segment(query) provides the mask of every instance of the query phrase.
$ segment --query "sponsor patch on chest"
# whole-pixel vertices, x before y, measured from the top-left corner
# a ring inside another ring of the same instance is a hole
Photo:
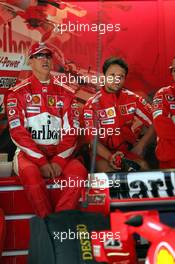
[[[88,110],[88,109],[84,111],[84,119],[92,119],[93,114],[93,110]]]
[[[41,106],[41,94],[33,94],[32,97],[32,105],[39,106]]]
[[[11,129],[18,127],[22,124],[20,124],[20,119],[14,119],[14,120],[9,122],[9,125]]]
[[[56,108],[63,108],[64,104],[65,103],[61,100],[58,100],[56,103]]]
[[[14,109],[10,109],[8,112],[9,116],[12,116],[16,114],[16,110]]]
[[[11,98],[7,100],[7,107],[16,107],[17,105],[17,99],[15,98]]]
[[[153,104],[161,104],[163,101],[163,96],[161,95],[156,96],[153,100]]]
[[[111,108],[102,109],[97,111],[98,117],[100,119],[112,118],[116,117],[116,112],[115,107],[109,107]]]
[[[170,103],[175,102],[175,96],[174,96],[171,94],[165,94],[165,97],[169,104]]]
[[[72,112],[71,110],[73,118],[76,117],[78,118],[80,115],[79,111],[77,110],[79,109],[72,109]]]
[[[35,106],[37,107],[33,106],[28,107],[30,106],[28,106],[26,109],[26,112],[29,113],[40,113],[40,107],[39,107]]]
[[[57,98],[55,95],[49,95],[47,96],[47,100],[48,106],[52,107],[55,106],[56,106]]]
[[[115,120],[113,119],[103,119],[105,120],[101,120],[101,124],[104,125],[114,124],[115,122]]]
[[[170,108],[171,110],[175,110],[175,104],[170,104]]]
[[[126,115],[135,113],[136,109],[136,103],[131,103],[129,104],[123,105],[119,105],[120,114],[122,115]]]

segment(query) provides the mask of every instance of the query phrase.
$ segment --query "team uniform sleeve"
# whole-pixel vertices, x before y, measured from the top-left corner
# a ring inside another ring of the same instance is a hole
[[[72,98],[72,99],[62,118],[63,125],[60,134],[60,141],[57,147],[57,154],[53,157],[52,162],[58,162],[61,167],[63,168],[74,152],[76,150],[79,133],[80,123],[80,111],[79,107],[75,98]]]
[[[149,127],[151,124],[152,126],[152,108],[150,104],[142,97],[141,96],[137,96],[136,99],[136,110],[135,114],[140,121],[146,126]]]
[[[18,148],[25,153],[26,157],[33,162],[38,165],[41,166],[47,163],[48,162],[45,156],[39,148],[38,148],[36,143],[32,139],[30,134],[28,130],[26,129],[25,124],[27,120],[26,121],[25,110],[25,102],[23,96],[19,93],[18,95],[16,92],[12,92],[8,95],[7,102],[7,106],[6,108],[8,119],[10,134],[13,141]]]
[[[172,119],[170,114],[169,105],[165,97],[165,96],[164,92],[160,91],[162,92],[157,92],[153,100],[152,110],[153,114],[153,123],[158,137],[164,139],[173,139],[174,141],[175,133],[175,124]]]

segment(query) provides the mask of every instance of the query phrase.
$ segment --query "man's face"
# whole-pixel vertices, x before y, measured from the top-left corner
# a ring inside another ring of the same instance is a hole
[[[125,81],[126,75],[126,73],[124,69],[118,65],[117,64],[113,64],[108,67],[108,68],[105,75],[105,88],[107,92],[111,93],[115,93],[120,90],[123,86]]]
[[[31,67],[34,74],[38,74],[43,77],[48,76],[50,72],[52,64],[52,54],[46,51],[43,51],[43,52],[33,55],[29,60],[29,64]]]
[[[175,57],[172,62],[172,67],[171,71],[173,79],[174,82],[175,80]]]

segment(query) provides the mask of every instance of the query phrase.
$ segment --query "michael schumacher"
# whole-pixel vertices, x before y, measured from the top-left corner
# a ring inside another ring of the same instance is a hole
[[[175,168],[175,81],[175,57],[172,61],[172,65],[169,67],[173,78],[173,83],[170,85],[166,87],[161,88],[155,95],[153,101],[153,121],[154,125],[157,135],[157,143],[156,154],[160,164],[159,163],[161,169],[170,168]]]
[[[128,73],[128,66],[122,58],[111,57],[104,62],[103,69],[103,73],[105,76],[105,85],[95,96],[89,99],[84,108],[83,116],[85,129],[89,129],[89,133],[86,132],[86,137],[89,142],[92,142],[93,128],[96,127],[100,132],[102,128],[106,131],[104,136],[99,135],[97,146],[97,152],[96,167],[97,171],[106,171],[125,170],[121,164],[121,159],[126,159],[135,161],[139,163],[139,168],[145,170],[149,168],[147,163],[143,159],[144,152],[146,147],[152,140],[154,133],[152,125],[152,120],[151,107],[149,103],[147,103],[145,99],[128,90],[123,87]],[[141,130],[144,125],[147,129],[143,136],[138,140]]]
[[[27,79],[12,89],[7,102],[7,109],[10,133],[13,141],[18,148],[14,158],[14,167],[15,173],[19,175],[21,182],[24,186],[27,197],[33,207],[34,211],[38,216],[42,217],[46,216],[54,211],[59,211],[73,209],[77,207],[79,198],[81,194],[81,186],[78,181],[86,180],[87,172],[83,165],[79,161],[73,157],[77,144],[77,135],[69,132],[69,128],[77,128],[79,125],[79,111],[78,106],[73,94],[68,90],[66,85],[60,86],[58,82],[55,82],[54,76],[51,76],[50,72],[52,64],[53,51],[44,43],[36,43],[29,49],[29,64],[32,70],[32,76]],[[56,177],[68,182],[73,179],[76,183],[71,189],[67,184],[60,192],[55,209],[53,209],[48,195],[44,178],[54,178]]]

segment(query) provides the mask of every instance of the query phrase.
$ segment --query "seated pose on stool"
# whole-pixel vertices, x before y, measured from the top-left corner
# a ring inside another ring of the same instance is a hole
[[[169,67],[173,78],[173,83],[170,85],[166,87],[160,89],[155,95],[153,101],[153,122],[157,136],[157,141],[156,154],[158,161],[159,159],[159,164],[160,168],[164,169],[167,168],[175,168],[175,57],[172,62],[172,65]]]
[[[27,79],[12,89],[7,101],[7,110],[10,132],[12,140],[18,146],[14,159],[14,167],[15,173],[19,175],[21,182],[25,189],[26,194],[36,214],[42,218],[53,212],[52,206],[50,202],[44,178],[50,178],[61,177],[58,179],[66,180],[67,184],[60,192],[55,210],[56,212],[63,210],[76,209],[81,193],[81,181],[85,180],[87,176],[87,172],[83,165],[77,159],[72,158],[77,145],[77,138],[76,133],[70,132],[70,128],[75,129],[79,123],[79,115],[76,101],[73,94],[68,90],[65,84],[63,88],[50,73],[53,53],[51,49],[43,43],[36,43],[29,49],[29,64],[32,70],[32,76]],[[72,187],[67,186],[71,180],[76,182]]]
[[[104,62],[103,68],[103,72],[105,76],[105,84],[95,96],[89,99],[84,108],[83,114],[84,116],[84,125],[86,129],[90,131],[87,135],[86,139],[92,142],[92,134],[95,135],[94,126],[98,128],[99,138],[97,145],[97,151],[96,168],[98,172],[103,171],[103,172],[119,170],[129,170],[130,164],[127,169],[123,168],[122,161],[129,163],[129,159],[138,162],[138,168],[144,170],[148,169],[148,165],[143,159],[143,155],[146,147],[153,137],[154,131],[152,125],[152,121],[151,106],[147,103],[145,99],[128,90],[123,87],[128,71],[128,67],[125,61],[120,58],[111,57]],[[137,142],[137,134],[134,130],[135,122],[136,118],[140,123],[140,127],[146,126],[148,128],[142,138]]]

